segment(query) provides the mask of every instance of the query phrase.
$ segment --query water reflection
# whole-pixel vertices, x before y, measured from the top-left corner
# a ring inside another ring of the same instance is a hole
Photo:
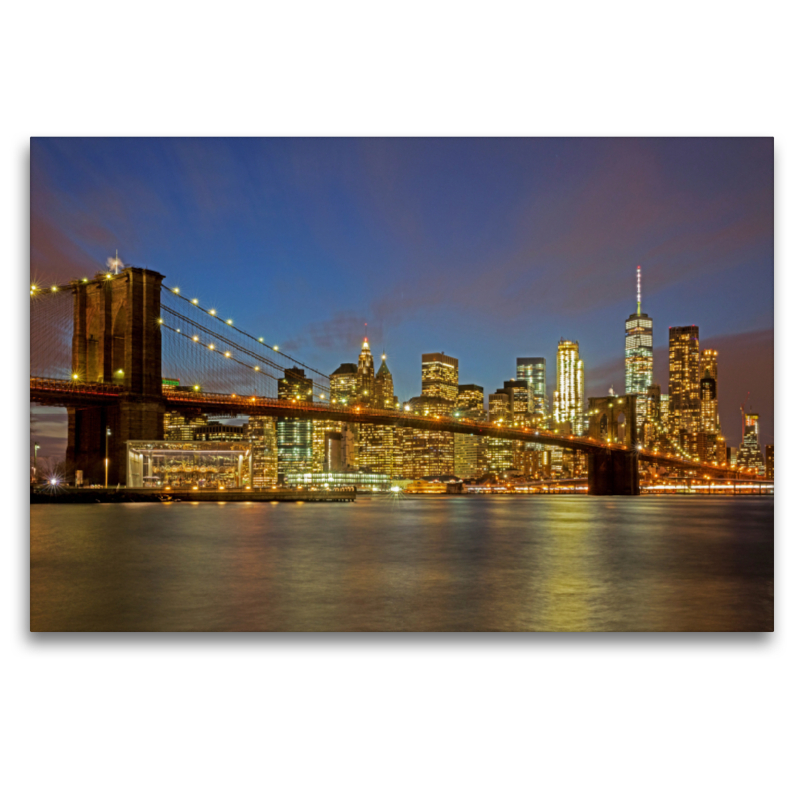
[[[351,505],[202,503],[31,507],[31,627],[37,630],[771,630],[773,610],[773,497],[660,497],[618,498],[497,496],[481,498],[368,498]]]

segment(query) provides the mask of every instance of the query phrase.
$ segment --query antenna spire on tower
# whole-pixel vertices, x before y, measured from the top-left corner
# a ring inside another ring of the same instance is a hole
[[[637,314],[641,315],[641,266],[637,266]]]

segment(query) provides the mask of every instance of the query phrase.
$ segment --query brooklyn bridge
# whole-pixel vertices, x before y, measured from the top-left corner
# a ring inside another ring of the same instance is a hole
[[[177,287],[168,287],[158,271],[126,265],[121,269],[53,286],[31,285],[30,403],[66,407],[68,415],[67,476],[70,481],[80,469],[88,482],[101,482],[107,451],[109,483],[125,483],[127,441],[164,439],[164,413],[177,410],[220,418],[264,416],[395,426],[550,445],[587,453],[589,494],[639,494],[640,464],[653,464],[673,472],[719,479],[746,479],[753,476],[713,462],[703,462],[643,448],[637,440],[636,396],[589,398],[589,435],[582,436],[512,425],[331,402],[329,376],[286,353],[264,337],[240,329],[233,318],[206,307]],[[301,368],[311,376],[309,393],[304,398],[278,399],[277,382],[286,368]],[[164,377],[179,377],[178,386],[165,385]]]

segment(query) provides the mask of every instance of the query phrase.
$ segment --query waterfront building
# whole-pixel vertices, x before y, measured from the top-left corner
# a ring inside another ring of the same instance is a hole
[[[354,487],[358,491],[372,492],[377,491],[386,492],[390,490],[391,482],[389,475],[369,473],[326,471],[322,472],[288,473],[285,480],[286,485],[290,487],[313,487],[323,489],[349,488]]]
[[[697,432],[701,427],[699,331],[698,326],[669,327],[669,392],[670,404],[669,423],[670,433],[674,441],[679,445],[684,434]]]
[[[275,485],[278,479],[277,466],[277,435],[275,418],[263,416],[250,416],[247,425],[247,434],[252,450],[252,484],[254,488],[263,488]]]
[[[312,449],[311,470],[315,472],[320,472],[324,470],[325,461],[328,454],[328,439],[331,434],[338,434],[341,442],[341,433],[344,423],[336,421],[324,420],[311,420],[312,442]]]
[[[641,311],[641,267],[637,267],[637,311],[627,318],[625,328],[625,394],[638,394],[637,407],[637,427],[640,431],[646,415],[646,393],[653,380],[653,320]]]
[[[395,441],[400,442],[402,436],[401,429],[391,426],[359,424],[359,448],[358,466],[359,470],[390,475],[396,475]]]
[[[454,434],[446,431],[435,431],[412,428],[402,428],[403,454],[402,477],[416,479],[436,475],[454,475]],[[406,404],[410,413],[425,417],[450,417],[456,404],[448,398],[424,395],[409,400]]]
[[[555,426],[560,429],[569,429],[573,433],[579,435],[583,432],[584,418],[584,364],[579,355],[579,343],[563,339],[558,344],[556,371],[556,387],[553,397],[553,418]]]
[[[290,472],[303,472],[311,470],[313,461],[313,422],[309,420],[279,417],[276,424],[277,434],[278,474],[280,478]],[[278,380],[278,398],[285,399],[306,400],[313,391],[312,379],[306,377],[303,369],[291,367],[284,370],[284,377]]]
[[[454,407],[458,393],[458,359],[440,353],[422,354],[422,389],[421,396],[426,397],[437,397],[450,401]]]
[[[529,413],[547,417],[549,408],[546,379],[546,359],[542,357],[517,357],[516,362],[517,379],[527,381],[529,388]]]
[[[155,488],[192,489],[245,488],[250,485],[250,479],[253,469],[253,452],[249,441],[225,442],[221,441],[199,442],[149,440],[127,440],[126,445],[126,487],[131,488]]]
[[[774,479],[774,445],[766,445],[765,449],[766,453],[765,462],[766,460],[766,471],[765,476],[769,479]]]

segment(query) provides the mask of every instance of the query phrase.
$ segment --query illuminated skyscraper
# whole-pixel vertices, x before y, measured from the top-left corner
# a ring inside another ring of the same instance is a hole
[[[669,392],[670,404],[669,425],[672,438],[679,445],[682,434],[698,432],[701,427],[701,415],[699,357],[699,331],[697,326],[669,327]]]
[[[529,411],[547,417],[549,406],[546,383],[546,359],[538,357],[521,357],[516,359],[517,380],[527,380],[529,387]]]
[[[569,425],[573,433],[579,435],[583,432],[584,412],[584,365],[579,356],[579,343],[562,339],[558,344],[556,371],[556,389],[553,396],[553,418],[556,426]]]
[[[774,445],[768,445],[765,447],[766,455],[766,469],[765,474],[767,479],[774,479]]]
[[[181,411],[167,411],[164,415],[164,439],[168,441],[193,441],[195,438],[195,431],[201,427],[208,424],[208,419],[206,415],[198,413],[194,414],[190,413],[185,414]]]
[[[365,336],[362,346],[358,361],[358,389],[359,401],[373,406],[374,398],[374,384],[375,376],[374,361],[372,356],[367,338]]]
[[[484,391],[483,387],[473,384],[458,385],[457,406],[456,411],[459,415],[470,419],[479,420],[485,419],[484,395]]]
[[[391,476],[400,474],[400,452],[402,431],[394,426],[359,424],[359,450],[358,463],[359,469]],[[366,404],[378,408],[394,409],[397,404],[393,391],[393,379],[388,367],[384,353],[381,365],[374,379],[372,395]]]
[[[403,477],[416,479],[429,476],[454,475],[454,434],[446,431],[436,431],[403,427]],[[444,398],[432,396],[419,396],[408,401],[409,411],[422,417],[449,417],[453,411],[455,403]]]
[[[736,466],[741,469],[755,469],[762,471],[764,467],[764,462],[759,443],[759,414],[742,410],[742,424],[743,438],[742,443],[738,450]]]
[[[358,365],[351,363],[344,363],[330,375],[330,400],[332,404],[342,404],[351,402],[358,396],[359,376]]]
[[[254,488],[262,488],[274,485],[278,480],[277,463],[277,443],[276,420],[272,417],[254,416],[250,415],[248,422],[247,430],[253,451],[252,474],[251,480]]]
[[[422,396],[410,399],[407,404],[411,413],[424,417],[449,417],[454,412],[458,394],[458,359],[439,353],[422,354]],[[419,479],[426,476],[454,474],[454,433],[407,428],[403,433],[403,477]]]
[[[712,377],[716,382],[718,379],[718,362],[717,364],[718,351],[711,349],[705,349],[701,351],[700,360],[700,371],[703,375],[707,369]]]
[[[439,397],[449,401],[455,405],[458,393],[458,359],[439,353],[422,354],[422,397]]]
[[[454,474],[458,477],[464,479],[473,479],[479,477],[486,471],[483,456],[483,437],[466,434],[454,434]],[[458,390],[457,402],[454,415],[460,418],[482,421],[486,419],[486,412],[484,406],[484,388],[473,384],[459,385]]]
[[[630,315],[626,321],[625,358],[625,394],[635,394],[641,396],[637,403],[637,425],[640,429],[645,419],[645,409],[646,403],[644,397],[653,381],[653,321],[648,315],[641,312],[641,267],[637,266],[637,312]]]
[[[716,433],[718,426],[718,416],[717,411],[718,405],[717,396],[716,381],[711,375],[707,368],[700,382],[701,418],[701,430],[706,433]]]
[[[514,468],[514,441],[490,437],[484,437],[485,468],[487,472],[501,474]],[[489,411],[489,423],[513,424],[512,401],[512,393],[505,390],[500,390],[488,396]]]
[[[291,418],[278,418],[276,426],[277,432],[277,471],[279,476],[294,472],[310,472],[312,468],[313,452],[313,421]],[[313,390],[312,379],[306,377],[303,369],[287,367],[284,371],[284,377],[278,380],[278,398],[283,399],[295,399],[299,401],[306,401]]]
[[[320,457],[320,446],[323,465],[333,458],[339,464],[341,469],[355,469],[357,465],[357,425],[353,423],[332,423],[327,426],[317,427],[315,441],[318,462]],[[343,363],[330,376],[330,402],[332,406],[349,404],[359,402],[359,376],[358,365],[354,363]],[[329,444],[330,434],[340,432],[342,437],[337,444]],[[338,446],[338,452],[333,452]]]
[[[701,405],[701,429],[708,433],[715,433],[719,431],[718,399],[719,395],[717,358],[718,354],[716,350],[705,349],[701,352],[700,361],[700,368],[699,372],[701,377],[700,385]]]
[[[393,385],[393,378],[388,368],[385,353],[382,356],[381,365],[376,374],[374,382],[374,391],[375,395],[374,402],[375,407],[395,409],[399,406],[397,399],[394,394]]]

